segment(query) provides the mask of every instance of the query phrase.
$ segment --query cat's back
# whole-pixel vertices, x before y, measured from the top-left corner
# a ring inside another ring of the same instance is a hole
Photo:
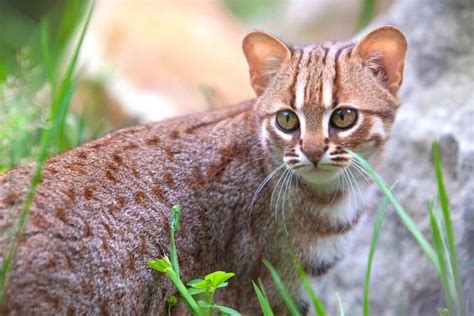
[[[172,293],[172,288],[165,288],[159,293],[152,292],[152,283],[162,281],[162,276],[157,274],[150,280],[150,270],[143,259],[160,256],[168,244],[169,228],[169,209],[174,204],[181,203],[198,191],[208,188],[222,177],[228,164],[235,156],[248,154],[241,145],[251,139],[248,132],[238,126],[252,119],[248,114],[252,101],[215,112],[193,115],[163,122],[124,129],[50,159],[45,164],[42,179],[38,187],[18,250],[17,259],[12,268],[7,295],[8,308],[13,311],[30,310],[42,311],[42,307],[56,308],[58,312],[78,312],[76,306],[95,306],[97,312],[117,309],[123,312],[137,312],[152,311],[151,301],[162,302]],[[29,163],[0,176],[0,235],[4,240],[18,220],[35,165]],[[0,254],[3,262],[6,250],[6,241],[2,240]],[[63,293],[73,293],[73,300]]]

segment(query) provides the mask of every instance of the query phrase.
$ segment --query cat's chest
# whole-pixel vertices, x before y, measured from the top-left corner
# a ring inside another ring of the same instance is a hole
[[[294,215],[299,216],[300,229],[297,230],[298,240],[301,247],[301,261],[306,270],[313,276],[320,276],[324,274],[340,261],[350,249],[352,243],[365,216],[362,208],[352,197],[348,195],[341,198],[341,200],[324,206],[306,203],[303,211]]]

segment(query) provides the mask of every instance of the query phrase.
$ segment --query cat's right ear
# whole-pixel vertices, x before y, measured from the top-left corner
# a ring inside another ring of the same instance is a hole
[[[265,90],[271,78],[284,64],[290,60],[291,53],[288,47],[280,40],[266,33],[259,31],[253,31],[246,35],[242,44],[244,53],[248,62],[251,82],[252,87],[259,97]]]

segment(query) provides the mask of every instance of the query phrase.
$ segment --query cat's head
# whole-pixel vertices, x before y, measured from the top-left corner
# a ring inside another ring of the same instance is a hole
[[[329,42],[299,47],[290,47],[271,35],[257,31],[249,33],[243,41],[243,49],[249,65],[252,86],[258,96],[256,109],[261,119],[261,136],[263,141],[287,167],[311,183],[323,183],[333,180],[345,168],[354,163],[345,149],[349,149],[369,159],[378,155],[382,150],[393,123],[396,111],[399,105],[396,94],[402,82],[404,60],[407,47],[406,39],[400,30],[392,26],[382,26],[370,32],[356,43],[344,42]]]

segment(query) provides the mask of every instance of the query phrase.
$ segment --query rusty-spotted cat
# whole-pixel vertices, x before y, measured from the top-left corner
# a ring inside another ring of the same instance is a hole
[[[251,82],[258,98],[223,109],[121,130],[52,158],[47,161],[9,279],[5,309],[12,314],[38,313],[81,314],[164,314],[166,298],[176,293],[170,282],[147,267],[146,260],[161,256],[168,249],[170,207],[179,203],[184,207],[177,240],[182,276],[185,281],[216,270],[232,271],[237,274],[230,287],[218,294],[217,301],[245,313],[251,313],[260,310],[250,282],[261,278],[276,309],[282,307],[261,259],[266,258],[275,265],[293,295],[298,296],[300,286],[291,259],[296,257],[311,276],[322,276],[343,256],[352,232],[364,213],[352,182],[361,180],[361,170],[345,149],[353,150],[373,162],[379,160],[399,106],[396,95],[402,81],[404,59],[407,47],[404,35],[394,26],[382,26],[373,30],[356,42],[327,42],[292,48],[271,35],[257,31],[249,33],[243,41],[243,49],[249,65]],[[33,165],[22,165],[0,177],[0,227],[3,244],[7,232],[15,223],[30,180]]]

